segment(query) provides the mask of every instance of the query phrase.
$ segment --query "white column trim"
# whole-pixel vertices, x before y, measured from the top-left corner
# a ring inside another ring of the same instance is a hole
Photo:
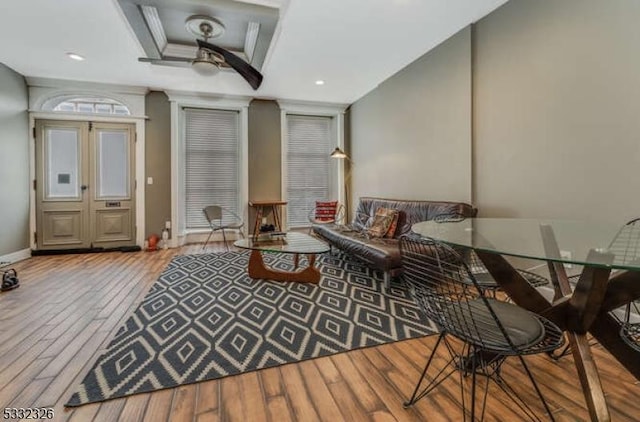
[[[288,151],[287,111],[281,107],[280,117],[281,139],[281,201],[288,201],[287,189],[288,179],[288,175],[287,171],[288,165],[287,155]],[[284,227],[285,232],[288,229],[287,223],[288,219],[287,212],[288,210],[286,206],[282,206],[281,209],[281,223]]]

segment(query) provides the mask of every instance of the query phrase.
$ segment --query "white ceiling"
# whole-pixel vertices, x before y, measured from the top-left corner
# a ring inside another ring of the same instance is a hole
[[[508,0],[247,0],[243,2],[280,7],[281,17],[262,69],[264,80],[258,91],[254,90],[235,72],[223,72],[213,77],[200,76],[190,69],[159,66],[137,62],[145,54],[115,0],[3,0],[0,19],[0,61],[25,76],[90,81],[163,89],[323,102],[352,103],[392,75],[467,25],[476,21]],[[72,61],[65,55],[72,51],[87,58],[82,62]],[[325,86],[317,86],[314,82],[319,79],[326,80]]]

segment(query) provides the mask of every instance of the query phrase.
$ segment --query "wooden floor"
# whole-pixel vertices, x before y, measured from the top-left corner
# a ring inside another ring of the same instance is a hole
[[[67,409],[63,406],[120,326],[133,311],[162,270],[175,254],[200,253],[200,245],[195,245],[176,250],[153,252],[47,256],[35,257],[15,265],[21,282],[21,288],[0,294],[0,407],[54,407],[56,420],[87,421],[278,421],[436,421],[461,420],[458,377],[448,380],[429,396],[410,409],[403,409],[402,402],[410,394],[428,354],[435,343],[435,336],[389,344],[196,384]],[[527,358],[558,421],[587,420],[587,415],[571,356],[556,363],[544,356]],[[640,420],[640,384],[604,351],[595,346],[595,356],[614,421]],[[490,388],[486,420],[521,420],[522,416],[497,388]],[[504,369],[505,375],[542,416],[542,411],[523,375],[517,361],[509,361]],[[209,251],[222,250],[222,245],[209,245]]]

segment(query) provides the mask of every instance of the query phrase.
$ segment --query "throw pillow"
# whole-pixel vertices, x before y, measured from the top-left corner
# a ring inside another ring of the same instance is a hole
[[[337,210],[337,201],[316,201],[315,212],[315,220],[319,222],[330,222],[335,221],[336,214]]]
[[[391,210],[394,211],[392,218],[392,220],[388,230],[383,237],[388,238],[393,238],[396,232],[397,226],[398,226],[399,216],[399,211],[397,210]]]
[[[392,223],[394,214],[397,215],[397,210],[381,207],[377,209],[372,222],[367,231],[368,235],[373,238],[380,238],[384,236],[388,231]]]

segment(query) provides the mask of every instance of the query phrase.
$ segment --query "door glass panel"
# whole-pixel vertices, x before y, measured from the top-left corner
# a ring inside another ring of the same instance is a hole
[[[46,189],[45,197],[48,199],[76,199],[80,197],[79,162],[79,132],[75,129],[65,129],[58,128],[54,129],[46,129],[46,177],[47,181],[45,185]]]
[[[127,131],[115,131],[99,130],[98,135],[96,154],[97,152],[96,163],[97,167],[96,172],[97,176],[97,198],[128,198],[129,194],[129,140]]]

